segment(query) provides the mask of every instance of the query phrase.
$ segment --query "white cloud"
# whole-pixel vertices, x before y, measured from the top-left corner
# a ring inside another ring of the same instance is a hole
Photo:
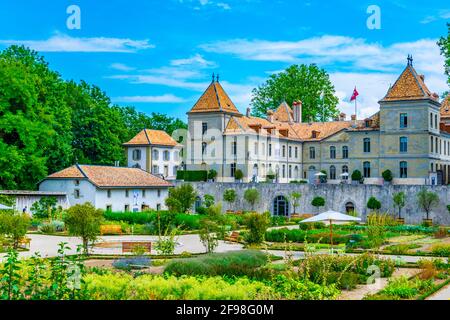
[[[134,68],[121,63],[114,63],[110,65],[110,68],[121,71],[131,71],[136,69]]]
[[[215,66],[215,62],[209,61],[203,58],[203,56],[199,54],[195,54],[194,56],[188,58],[180,59],[174,59],[169,63],[173,66],[190,66],[195,65],[201,67],[211,67]]]
[[[423,18],[419,23],[426,24],[439,20],[444,19],[450,19],[450,10],[441,10],[435,15],[429,15]]]
[[[221,3],[217,3],[217,6],[225,10],[231,10],[231,6],[230,5],[226,3],[220,2]]]
[[[185,102],[185,99],[176,96],[172,94],[164,94],[166,95],[154,96],[127,96],[112,98],[112,100],[116,102],[129,103],[180,103]]]
[[[154,48],[154,45],[150,44],[148,40],[134,40],[127,38],[118,38],[96,37],[87,38],[75,37],[60,33],[58,33],[48,39],[44,40],[0,40],[0,45],[24,45],[40,52],[118,52],[129,53],[144,49]]]

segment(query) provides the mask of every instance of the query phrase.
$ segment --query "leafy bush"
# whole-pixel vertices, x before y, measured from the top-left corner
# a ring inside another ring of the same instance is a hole
[[[246,251],[239,251],[223,253],[214,253],[193,258],[183,259],[177,259],[172,261],[166,266],[165,271],[169,274],[178,276],[185,275],[204,275],[213,276],[217,275],[240,276],[255,276],[255,269],[260,267],[266,264],[268,260],[266,254],[260,251],[244,250]]]
[[[385,248],[385,250],[389,251],[393,254],[401,255],[402,254],[406,254],[412,249],[420,248],[420,245],[414,244],[398,244],[396,245],[392,245]]]
[[[39,230],[41,233],[48,234],[52,234],[56,232],[56,229],[54,225],[48,222],[45,222],[39,226]]]
[[[209,179],[214,180],[217,176],[217,171],[213,169],[209,170],[207,177]]]
[[[354,181],[358,181],[358,182],[362,180],[362,175],[361,171],[357,170],[354,170],[351,176],[351,179]]]
[[[124,270],[130,270],[138,268],[138,269],[146,267],[149,267],[151,264],[151,260],[149,257],[141,256],[137,256],[133,257],[127,258],[122,258],[115,260],[112,264],[114,268]]]
[[[263,243],[266,231],[270,224],[270,214],[267,212],[262,214],[256,213],[250,213],[246,214],[244,222],[249,231],[245,240],[249,243],[254,244]]]
[[[382,176],[385,181],[390,182],[393,180],[393,176],[391,171],[388,169],[382,172]]]
[[[298,229],[293,229],[281,228],[279,229],[273,229],[266,232],[265,236],[265,240],[271,242],[284,242],[286,241],[299,242],[303,243],[304,241],[316,243],[318,242],[330,244],[330,236],[329,231],[313,230],[317,232],[310,231],[306,231]],[[347,243],[350,239],[348,235],[339,234],[335,232],[333,235],[333,243],[336,244]]]
[[[419,279],[408,280],[408,278],[404,276],[396,278],[389,280],[388,285],[384,289],[380,291],[380,294],[395,298],[404,299],[409,299],[413,298],[421,293],[428,291],[432,288],[433,285],[431,281],[429,280],[424,281]]]
[[[431,247],[431,251],[434,255],[442,257],[450,257],[450,244],[436,244]]]
[[[374,196],[370,197],[367,203],[367,207],[372,210],[379,210],[381,207],[381,202],[376,199],[377,198],[373,197]]]
[[[243,174],[242,170],[238,169],[235,171],[235,175],[234,176],[236,180],[240,180],[243,179],[244,174]]]
[[[170,188],[168,196],[165,201],[167,206],[171,212],[178,212],[185,213],[189,211],[192,207],[195,201],[197,193],[196,192],[191,184],[183,184],[174,188]]]
[[[260,195],[258,190],[254,188],[249,188],[251,189],[247,189],[244,193],[244,198],[251,206],[253,211],[254,208],[254,205],[259,201]]]
[[[207,181],[208,176],[208,172],[205,170],[179,170],[178,172],[177,170],[177,175],[176,179],[178,180],[191,181],[193,182],[198,181]]]
[[[312,206],[317,207],[321,207],[325,205],[325,199],[322,197],[316,196],[318,197],[314,197],[311,203]]]

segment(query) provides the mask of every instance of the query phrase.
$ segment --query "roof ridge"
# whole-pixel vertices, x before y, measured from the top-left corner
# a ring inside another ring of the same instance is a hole
[[[213,86],[215,93],[216,98],[218,103],[219,109],[221,111],[223,111],[223,109],[220,102],[220,99],[218,95],[217,89],[215,83],[216,82],[213,82]]]
[[[82,175],[89,180],[89,177],[88,176],[84,171],[79,164],[75,164],[75,165]]]
[[[144,132],[146,137],[149,144],[152,144],[150,138],[148,136],[147,132],[147,128],[144,128]]]
[[[411,72],[414,77],[419,88],[422,92],[424,96],[427,96],[427,94],[421,84],[417,78],[418,75],[416,71],[413,67],[412,65],[408,65],[408,68],[409,66]]]

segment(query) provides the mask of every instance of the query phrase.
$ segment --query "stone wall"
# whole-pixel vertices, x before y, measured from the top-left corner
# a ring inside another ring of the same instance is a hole
[[[366,206],[368,200],[372,195],[382,202],[382,211],[394,214],[396,211],[393,206],[392,195],[397,192],[403,191],[406,195],[406,205],[401,211],[406,223],[419,224],[426,215],[418,208],[416,194],[421,190],[422,186],[406,185],[389,185],[385,186],[373,185],[359,185],[343,184],[335,185],[325,184],[321,185],[301,184],[281,184],[261,183],[257,184],[237,183],[192,183],[202,198],[205,194],[213,195],[217,201],[222,201],[224,210],[228,209],[237,210],[251,210],[250,206],[243,198],[245,190],[249,188],[257,188],[261,196],[259,203],[255,206],[255,210],[262,212],[267,211],[273,212],[273,200],[280,195],[287,196],[295,191],[301,193],[300,206],[296,209],[296,213],[317,213],[317,209],[310,204],[315,195],[326,198],[326,206],[319,211],[331,209],[345,213],[345,207],[348,202],[353,203],[358,215],[364,219],[370,211]],[[450,225],[450,214],[446,207],[450,202],[450,195],[448,186],[427,186],[424,187],[439,194],[440,202],[430,215],[434,222],[444,225]],[[232,208],[228,208],[228,204],[223,201],[223,191],[229,188],[235,189],[238,196]],[[292,213],[292,204],[289,203],[290,212]],[[183,182],[175,182],[179,184]]]

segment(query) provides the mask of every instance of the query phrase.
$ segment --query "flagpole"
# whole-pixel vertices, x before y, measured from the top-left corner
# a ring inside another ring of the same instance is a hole
[[[355,97],[355,120],[354,122],[356,126],[357,120],[357,94]],[[356,91],[356,86],[355,89]]]

